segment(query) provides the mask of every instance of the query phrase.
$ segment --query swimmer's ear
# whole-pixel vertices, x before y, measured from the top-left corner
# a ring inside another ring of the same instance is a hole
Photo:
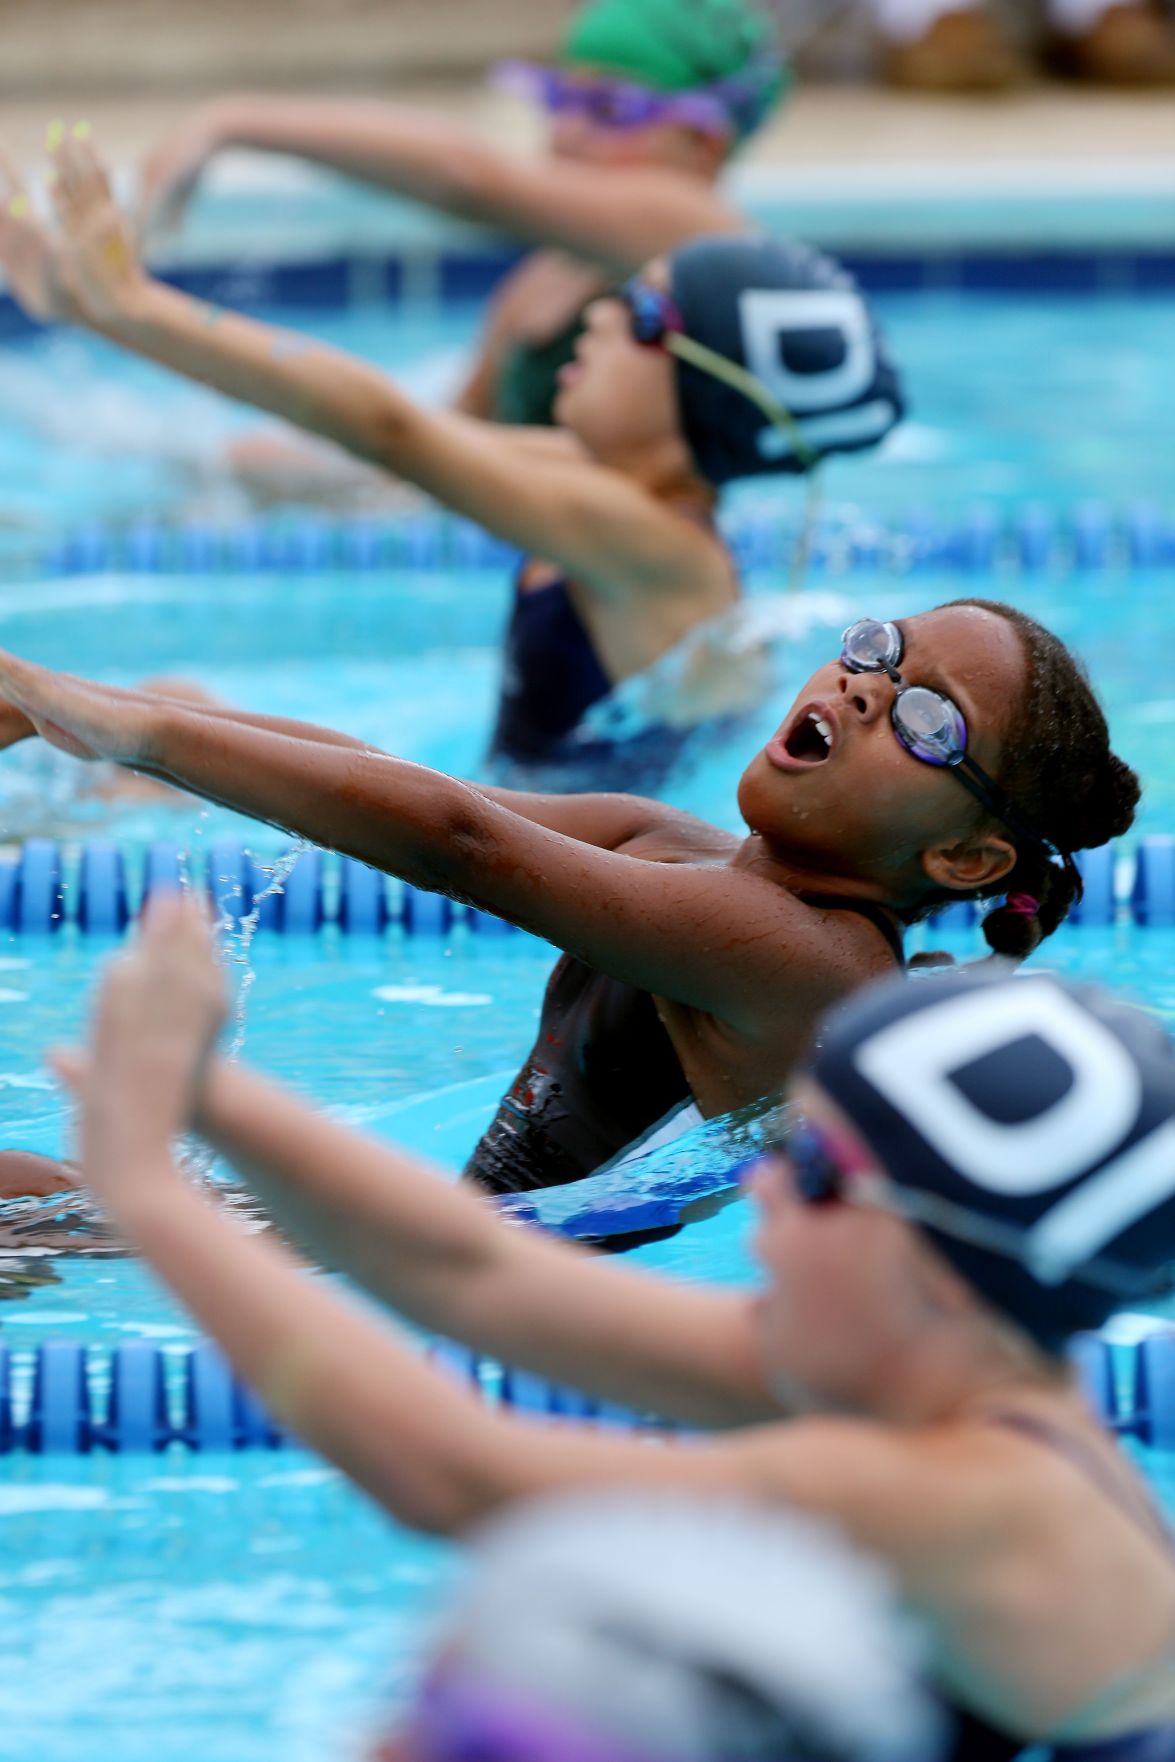
[[[989,834],[980,834],[951,846],[927,848],[922,854],[922,866],[928,878],[935,886],[953,891],[968,892],[997,885],[1016,865],[1018,858],[1015,848],[1007,839],[994,832]]]
[[[45,1061],[49,1069],[66,1090],[75,1096],[79,1094],[84,1083],[89,1063],[88,1056],[80,1048],[66,1047],[55,1047],[48,1050],[45,1055]]]

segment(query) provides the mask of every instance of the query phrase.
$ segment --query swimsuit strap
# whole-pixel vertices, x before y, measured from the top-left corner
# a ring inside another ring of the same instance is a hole
[[[906,962],[902,933],[890,909],[875,903],[851,897],[804,892],[798,895],[802,902],[823,910],[851,912],[868,920],[878,929],[885,939],[899,968],[905,968]]]
[[[1038,1416],[1014,1409],[989,1410],[983,1417],[987,1422],[1015,1432],[1040,1444],[1065,1458],[1106,1495],[1117,1508],[1175,1559],[1175,1536],[1159,1509],[1142,1487],[1137,1499],[1130,1499],[1099,1453],[1084,1440],[1064,1428]]]

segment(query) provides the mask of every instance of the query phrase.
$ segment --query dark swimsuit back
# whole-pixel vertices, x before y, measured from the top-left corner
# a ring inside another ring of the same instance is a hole
[[[1044,1762],[1175,1762],[1175,1721],[1151,1729],[1086,1743],[1053,1746],[1026,1745],[971,1713],[959,1712],[955,1745],[951,1753],[951,1762],[1015,1762],[1015,1758]],[[1012,1409],[990,1411],[988,1421],[1052,1449],[1067,1459],[1137,1526],[1175,1560],[1175,1538],[1163,1515],[1141,1488],[1137,1499],[1130,1499],[1097,1452],[1076,1435],[1035,1415]]]
[[[601,973],[572,956],[563,955],[552,972],[543,1001],[538,1034],[530,1054],[465,1168],[464,1175],[495,1194],[524,1192],[583,1179],[649,1133],[669,1115],[694,1100],[676,1052],[649,993]],[[899,966],[904,959],[900,935],[890,914],[868,902],[830,897],[805,896],[807,902],[823,909],[848,911],[871,921],[884,936]]]
[[[541,784],[543,769],[557,771],[558,787],[652,793],[662,783],[696,730],[656,724],[610,738],[604,735],[592,739],[578,732],[588,711],[611,695],[613,687],[571,596],[567,580],[560,578],[531,589],[517,585],[505,638],[498,713],[491,745],[491,759],[526,773],[521,779],[506,775],[506,780]]]

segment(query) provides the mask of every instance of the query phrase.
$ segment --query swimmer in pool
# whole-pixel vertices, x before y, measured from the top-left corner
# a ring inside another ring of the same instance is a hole
[[[505,64],[499,76],[539,102],[550,116],[549,153],[523,161],[437,113],[397,105],[251,94],[215,100],[184,119],[152,152],[143,170],[140,205],[145,230],[176,224],[211,160],[230,147],[293,155],[523,239],[535,249],[505,280],[495,296],[477,360],[457,406],[469,415],[532,427],[551,424],[560,369],[572,360],[585,308],[650,259],[698,237],[743,232],[747,225],[714,188],[724,164],[770,114],[786,86],[786,68],[769,10],[752,0],[715,0],[684,7],[676,0],[595,0],[577,10],[565,32],[558,68]]]
[[[146,772],[433,890],[476,903],[563,949],[548,985],[533,1049],[465,1170],[482,1189],[500,1194],[579,1180],[641,1139],[748,1105],[779,1089],[828,1005],[902,962],[902,930],[949,900],[1009,895],[984,921],[991,948],[1022,958],[1064,920],[1080,886],[1071,853],[1125,833],[1135,813],[1138,779],[1111,751],[1105,720],[1080,669],[1058,639],[1013,607],[966,600],[897,623],[859,619],[741,776],[737,802],[748,831],[741,838],[655,801],[624,795],[547,796],[481,787],[384,754],[312,725],[172,703],[85,682],[0,653],[0,692],[24,718],[24,729],[81,758],[107,760]]]
[[[902,398],[864,300],[837,265],[803,246],[751,237],[699,240],[652,264],[619,293],[593,302],[575,363],[563,370],[556,430],[504,429],[467,415],[419,407],[379,371],[306,338],[291,352],[290,339],[262,324],[214,309],[145,275],[89,142],[71,138],[58,153],[56,191],[63,237],[51,239],[18,193],[0,213],[0,260],[18,297],[34,315],[76,318],[120,344],[251,404],[277,412],[415,484],[519,548],[529,559],[518,574],[492,751],[500,780],[554,788],[655,788],[696,729],[758,702],[765,685],[762,649],[737,668],[717,649],[659,722],[616,738],[590,730],[615,690],[735,608],[740,592],[732,560],[714,525],[720,488],[736,477],[811,470],[825,452],[874,446],[898,420]]]
[[[934,1762],[945,1755],[946,1724],[920,1679],[920,1650],[883,1571],[824,1523],[744,1502],[619,1492],[543,1500],[500,1518],[473,1536],[469,1571],[408,1717],[373,1748],[368,1762],[778,1762]]]
[[[96,1197],[279,1417],[403,1523],[460,1536],[491,1514],[544,1494],[625,1487],[755,1501],[827,1518],[888,1565],[927,1635],[934,1683],[960,1715],[959,1761],[1003,1762],[1039,1742],[1070,1762],[1170,1762],[1175,1755],[1175,1546],[1139,1475],[1087,1409],[1065,1357],[1066,1341],[1120,1309],[1169,1301],[1175,1280],[1175,1053],[1156,1021],[1093,989],[999,968],[879,982],[826,1018],[790,1095],[801,1117],[750,1177],[761,1216],[756,1246],[765,1281],[757,1292],[695,1287],[630,1268],[504,1220],[408,1157],[359,1138],[214,1051],[226,1010],[224,985],[200,905],[173,897],[150,909],[145,936],[113,969],[97,1007],[88,1055],[58,1055],[58,1069],[80,1097],[82,1170]],[[172,1159],[172,1140],[194,1124],[301,1242],[417,1325],[594,1396],[714,1434],[652,1440],[580,1423],[540,1423],[489,1406],[265,1236],[243,1234],[182,1179]]]

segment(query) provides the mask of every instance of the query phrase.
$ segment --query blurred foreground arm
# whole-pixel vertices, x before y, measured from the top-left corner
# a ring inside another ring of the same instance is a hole
[[[452,1185],[424,1163],[349,1131],[254,1074],[220,1060],[211,1068],[195,1121],[199,1130],[234,1167],[289,1232],[325,1264],[346,1271],[374,1295],[425,1329],[455,1338],[495,1358],[622,1404],[698,1424],[723,1425],[776,1415],[780,1411],[762,1383],[746,1296],[682,1285],[635,1272],[533,1230],[506,1222],[474,1189]]]

